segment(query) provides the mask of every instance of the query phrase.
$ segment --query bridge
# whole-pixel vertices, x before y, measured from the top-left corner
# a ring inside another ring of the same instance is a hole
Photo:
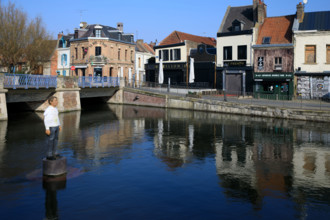
[[[111,98],[119,89],[125,85],[125,82],[123,78],[115,77],[94,77],[90,76],[86,77],[74,77],[50,76],[23,74],[8,74],[0,73],[0,120],[8,120],[7,107],[7,103],[13,103],[24,102],[28,104],[30,108],[36,111],[44,111],[48,106],[47,99],[54,94],[58,99],[59,102],[58,107],[59,112],[66,112],[70,111],[81,110],[81,106],[80,99],[98,97],[104,97],[106,100]]]

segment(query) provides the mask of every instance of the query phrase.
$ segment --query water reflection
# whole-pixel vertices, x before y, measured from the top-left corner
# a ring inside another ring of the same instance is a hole
[[[181,180],[183,185],[188,184],[195,190],[194,195],[206,189],[210,190],[214,198],[214,204],[234,210],[237,203],[249,207],[256,213],[272,209],[270,200],[276,204],[286,203],[282,207],[292,212],[291,218],[303,218],[307,216],[322,217],[322,213],[329,214],[330,198],[330,128],[324,124],[299,121],[291,121],[176,110],[170,110],[144,107],[107,105],[93,110],[60,114],[63,130],[60,136],[59,147],[62,154],[68,158],[69,166],[81,169],[90,173],[96,170],[108,170],[106,174],[93,183],[93,189],[84,185],[85,181],[91,181],[84,174],[80,174],[84,181],[77,181],[75,187],[91,190],[89,196],[99,192],[114,195],[120,191],[119,204],[126,204],[134,193],[141,195],[157,192],[153,202],[161,206],[169,206],[169,200],[161,200],[170,189],[160,181],[157,174],[171,178],[173,182]],[[26,175],[39,169],[45,152],[44,127],[41,114],[24,113],[9,121],[0,123],[0,177],[4,183],[0,185],[1,197],[9,198],[24,194]],[[46,187],[46,217],[57,217],[59,212],[57,206],[57,192],[52,185]],[[205,170],[204,176],[185,179],[191,171],[193,177],[197,170]],[[111,183],[114,188],[120,186],[118,191],[112,191],[108,185],[109,179],[116,181]],[[70,193],[73,189],[67,190],[64,182],[63,192]],[[199,203],[201,210],[206,209],[206,205]],[[181,189],[172,193],[176,194],[183,193]],[[100,200],[101,206],[107,201]],[[114,166],[122,169],[114,171]],[[133,192],[124,194],[132,188]],[[197,182],[204,177],[205,181]],[[182,196],[175,199],[181,201]],[[217,213],[216,209],[209,213]],[[212,180],[215,186],[211,188]],[[185,204],[191,200],[181,202]],[[149,175],[148,170],[154,173]]]

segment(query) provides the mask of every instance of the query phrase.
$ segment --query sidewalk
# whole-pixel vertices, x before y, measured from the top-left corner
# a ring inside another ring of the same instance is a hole
[[[280,107],[287,108],[302,109],[311,110],[315,110],[330,111],[330,103],[320,100],[275,100],[261,99],[257,99],[249,97],[244,98],[242,97],[235,97],[227,96],[227,102],[246,104],[264,106]],[[224,101],[224,99],[223,95],[218,95],[216,96],[204,96],[201,98],[206,99]]]

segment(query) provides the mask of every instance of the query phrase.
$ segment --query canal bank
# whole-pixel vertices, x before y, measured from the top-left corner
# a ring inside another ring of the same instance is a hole
[[[155,93],[149,91],[145,91],[137,89],[127,88],[122,88],[107,102],[118,104],[125,104],[143,106],[159,107],[168,108],[181,109],[201,111],[234,114],[264,117],[287,119],[322,122],[330,122],[330,110],[299,109],[275,106],[260,105],[232,102],[227,102],[215,100],[187,97],[183,97],[165,94]]]

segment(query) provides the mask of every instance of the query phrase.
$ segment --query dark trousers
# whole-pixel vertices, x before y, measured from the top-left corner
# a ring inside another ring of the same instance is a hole
[[[51,127],[49,128],[50,132],[50,135],[46,137],[48,137],[47,141],[48,149],[47,156],[55,156],[57,154],[56,147],[57,149],[58,138],[59,130],[59,126],[55,127]]]

